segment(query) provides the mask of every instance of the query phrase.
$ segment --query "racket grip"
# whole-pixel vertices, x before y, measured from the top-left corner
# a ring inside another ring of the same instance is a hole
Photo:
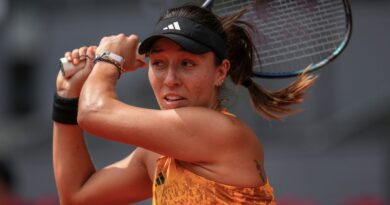
[[[65,78],[69,78],[79,71],[79,70],[83,69],[86,63],[86,59],[81,61],[76,65],[75,65],[67,60],[66,57],[62,57],[64,58],[60,58],[60,69],[62,74]],[[145,67],[147,66],[147,62],[145,58],[145,55],[140,55],[137,51],[136,55],[136,60],[137,64],[141,67]],[[140,44],[139,42],[137,49],[137,50],[138,51]]]
[[[76,65],[71,62],[68,61],[67,58],[63,57],[64,58],[60,58],[60,69],[62,74],[65,78],[69,78],[72,76],[84,67],[86,63],[86,60],[81,61]]]

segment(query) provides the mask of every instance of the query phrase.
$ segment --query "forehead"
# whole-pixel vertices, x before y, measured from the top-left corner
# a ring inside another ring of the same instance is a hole
[[[214,59],[214,55],[211,51],[201,54],[196,54],[188,51],[182,48],[180,45],[173,41],[167,38],[161,37],[163,38],[158,39],[153,45],[150,51],[151,57],[155,54],[163,53],[163,52],[172,54],[173,53],[183,54],[183,55],[187,56],[191,56],[198,59],[208,60],[208,59],[212,60]]]

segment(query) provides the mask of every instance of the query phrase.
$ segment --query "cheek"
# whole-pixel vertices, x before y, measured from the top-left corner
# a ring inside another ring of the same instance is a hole
[[[159,81],[157,77],[153,71],[151,70],[153,69],[149,69],[148,72],[148,76],[150,84],[154,92],[156,92],[156,90],[158,87]]]
[[[210,75],[204,74],[199,76],[195,78],[192,78],[197,80],[192,80],[192,82],[187,84],[191,85],[191,89],[193,92],[193,94],[200,98],[209,98],[209,96],[213,94],[214,90],[214,82],[213,78]]]

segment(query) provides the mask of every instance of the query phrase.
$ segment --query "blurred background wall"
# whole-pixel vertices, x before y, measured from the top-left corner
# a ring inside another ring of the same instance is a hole
[[[381,204],[390,204],[390,70],[388,64],[390,56],[390,1],[351,0],[354,22],[354,30],[349,46],[341,56],[329,66],[319,72],[320,78],[308,94],[305,102],[300,106],[304,111],[297,115],[289,117],[282,122],[275,122],[262,119],[256,115],[250,105],[246,91],[241,88],[234,88],[230,93],[230,110],[253,128],[264,145],[266,157],[266,169],[280,204],[358,204],[352,201],[365,201],[361,204]],[[52,168],[51,147],[51,111],[52,99],[55,89],[55,78],[59,69],[58,60],[65,52],[84,45],[96,45],[102,36],[121,33],[138,34],[142,40],[152,30],[154,23],[164,9],[183,1],[171,0],[113,0],[109,1],[99,0],[0,0],[0,160],[6,161],[15,182],[15,193],[25,200],[38,202],[55,200],[56,191]],[[118,85],[119,96],[123,101],[135,105],[157,109],[145,70],[140,70],[122,77]],[[97,167],[103,167],[124,157],[134,150],[132,146],[108,142],[88,135],[87,139],[90,150]],[[280,80],[257,80],[272,90],[290,83],[291,79]],[[149,200],[138,204],[150,204]]]

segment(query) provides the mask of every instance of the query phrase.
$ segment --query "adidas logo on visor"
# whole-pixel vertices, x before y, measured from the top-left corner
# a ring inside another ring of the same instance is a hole
[[[168,25],[169,26],[164,27],[163,30],[181,30],[178,22],[177,21],[173,23]]]

